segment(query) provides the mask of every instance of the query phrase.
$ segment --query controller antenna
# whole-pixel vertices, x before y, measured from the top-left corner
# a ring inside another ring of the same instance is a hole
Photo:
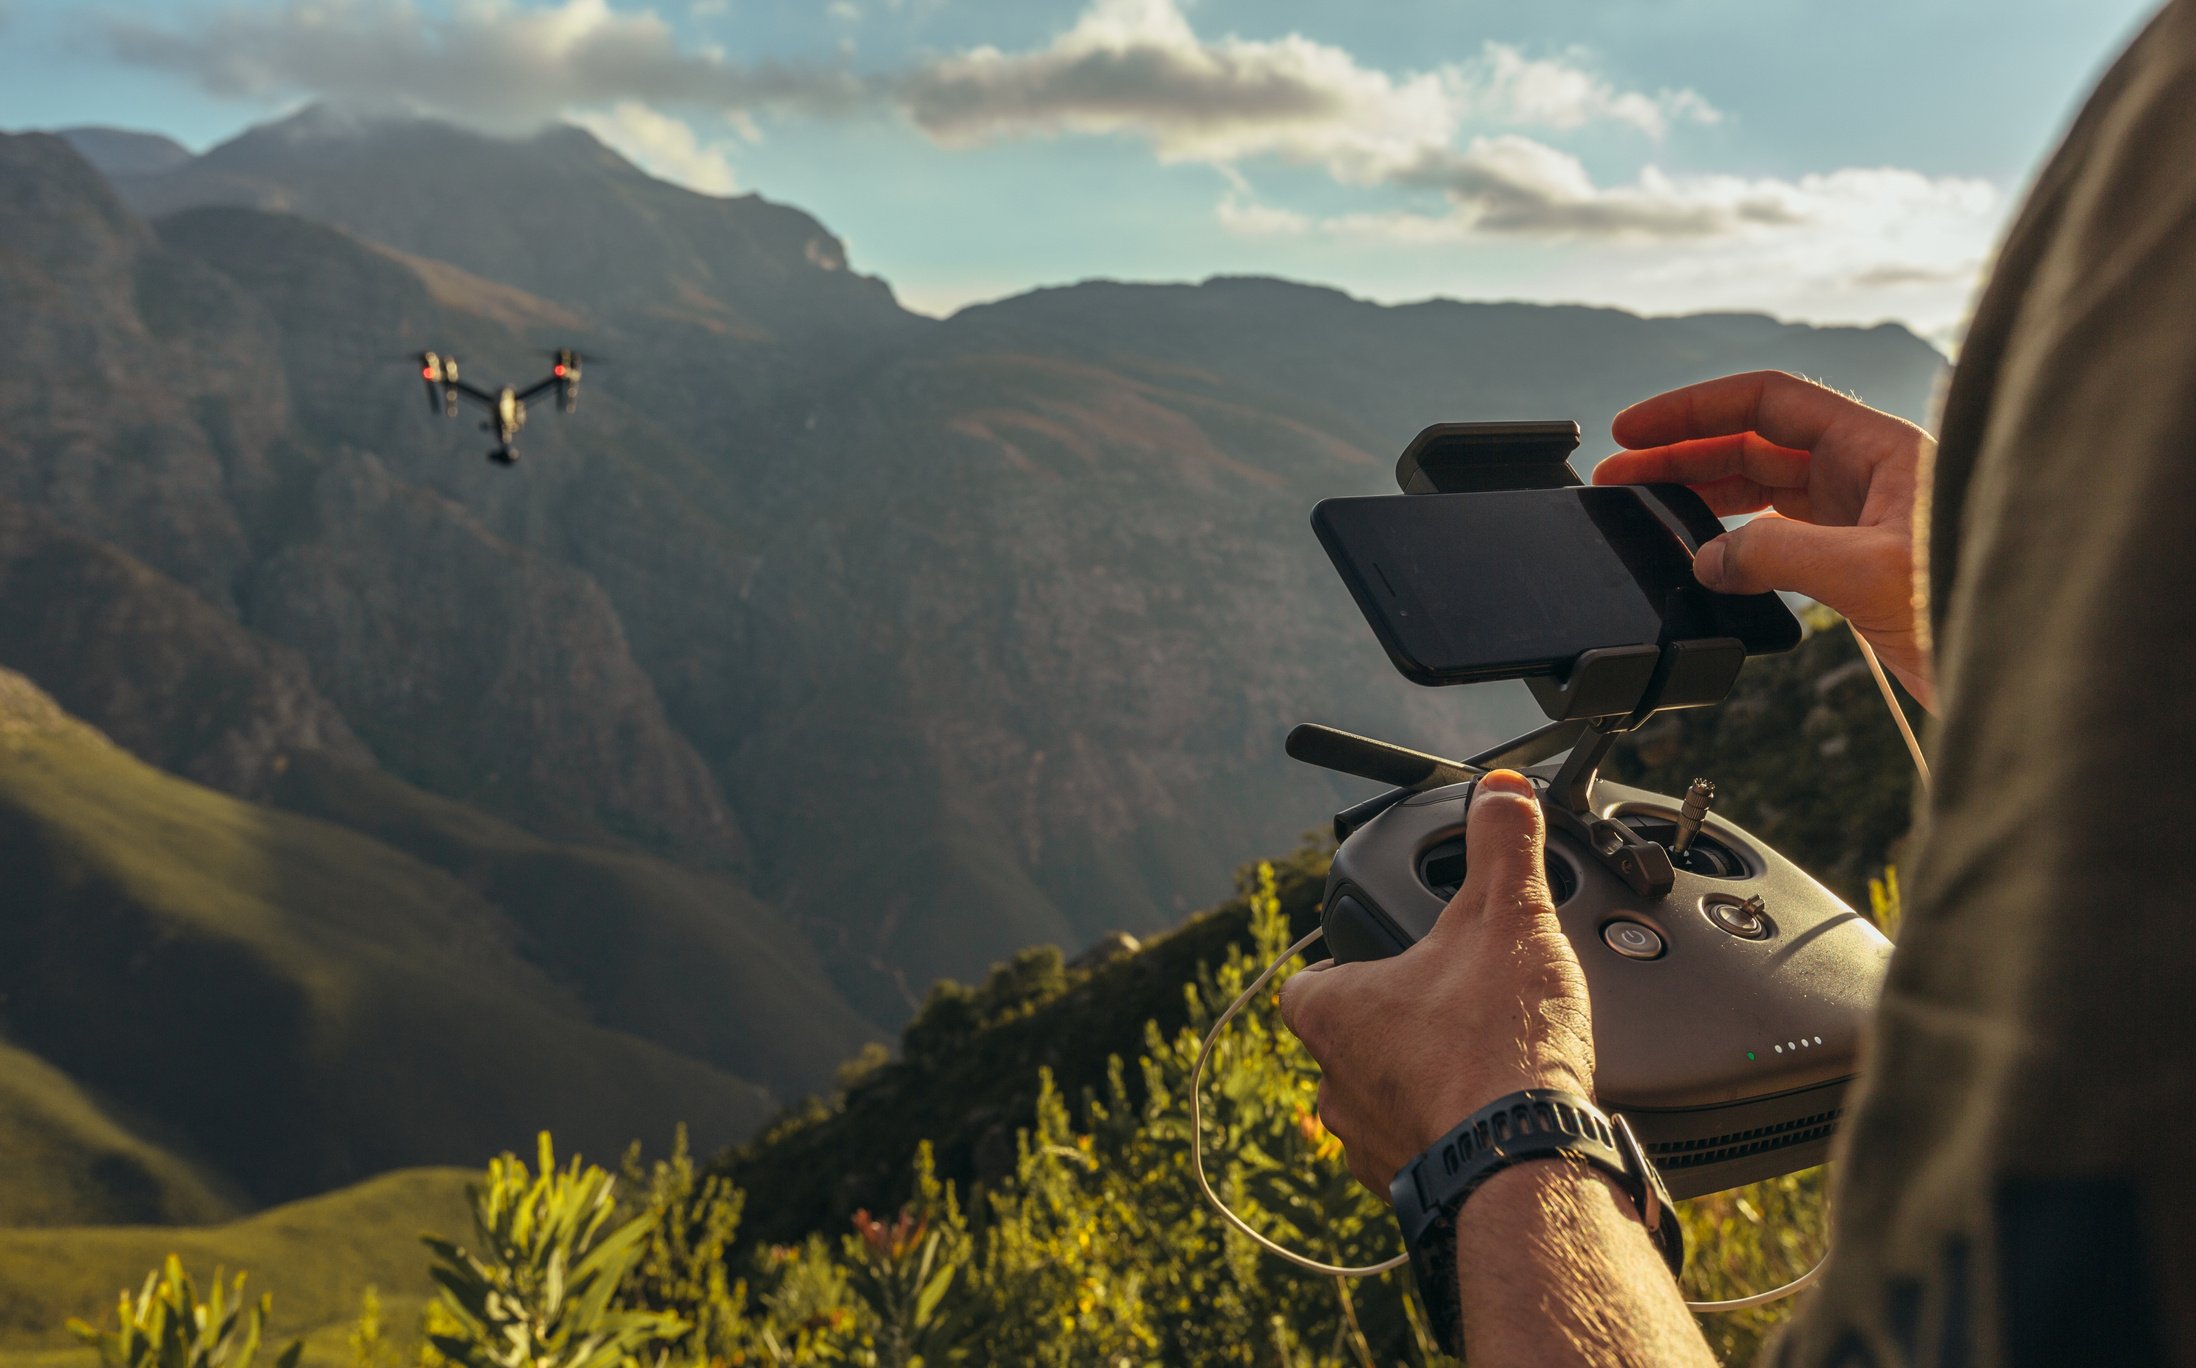
[[[1715,797],[1716,789],[1712,781],[1704,778],[1696,778],[1692,782],[1682,803],[1676,824],[1675,838],[1672,845],[1672,854],[1682,859],[1701,829]]]

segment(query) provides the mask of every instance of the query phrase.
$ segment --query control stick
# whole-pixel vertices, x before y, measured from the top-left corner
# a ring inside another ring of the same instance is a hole
[[[1675,837],[1670,850],[1681,861],[1701,829],[1715,797],[1716,790],[1713,782],[1704,778],[1697,778],[1692,781],[1683,800],[1675,826]]]

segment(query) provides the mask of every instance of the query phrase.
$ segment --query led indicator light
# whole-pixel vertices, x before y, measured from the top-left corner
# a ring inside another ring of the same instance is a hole
[[[1746,1056],[1749,1061],[1755,1060],[1757,1056],[1754,1051],[1750,1050],[1746,1052]]]

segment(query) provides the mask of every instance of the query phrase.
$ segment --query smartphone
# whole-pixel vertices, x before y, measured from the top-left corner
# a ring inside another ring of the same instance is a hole
[[[1557,674],[1586,650],[1719,637],[1738,638],[1750,656],[1792,649],[1800,639],[1800,625],[1776,594],[1722,595],[1702,588],[1692,576],[1692,551],[1723,529],[1705,503],[1683,485],[1579,487],[1328,499],[1314,507],[1312,527],[1398,671],[1419,684],[1438,685]]]

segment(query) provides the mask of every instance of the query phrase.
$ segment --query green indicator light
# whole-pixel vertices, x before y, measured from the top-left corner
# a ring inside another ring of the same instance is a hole
[[[1746,1057],[1751,1061],[1756,1059],[1756,1054],[1752,1051],[1746,1051]]]

